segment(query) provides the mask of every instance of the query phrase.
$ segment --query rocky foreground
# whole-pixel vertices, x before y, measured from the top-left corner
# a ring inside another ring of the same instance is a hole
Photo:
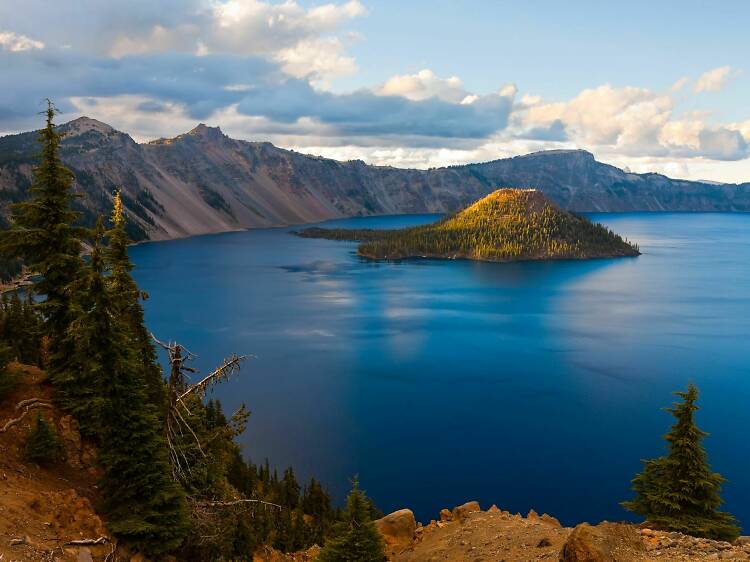
[[[600,562],[722,560],[750,561],[750,537],[742,537],[733,544],[696,538],[676,533],[658,531],[629,524],[604,522],[594,526],[584,523],[572,528],[563,527],[557,519],[546,514],[539,515],[532,510],[525,517],[500,510],[494,505],[484,512],[477,502],[469,502],[450,511],[446,509],[441,511],[439,520],[433,520],[426,526],[416,523],[412,511],[405,509],[392,513],[377,522],[388,546],[389,559],[398,562],[470,561],[475,562],[557,561],[564,562]]]

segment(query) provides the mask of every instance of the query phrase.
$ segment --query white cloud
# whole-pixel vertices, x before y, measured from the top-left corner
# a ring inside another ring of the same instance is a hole
[[[0,34],[0,49],[4,49],[13,52],[20,52],[35,49],[43,49],[46,45],[41,41],[35,40],[27,36],[10,31],[2,31]]]
[[[135,54],[157,53],[171,51],[204,55],[218,53],[245,56],[262,56],[280,63],[284,71],[295,77],[308,78],[320,85],[327,85],[330,80],[340,76],[354,73],[357,69],[354,59],[346,55],[346,42],[351,40],[352,34],[342,32],[340,28],[348,21],[366,14],[366,8],[357,0],[352,0],[342,4],[328,3],[307,9],[292,0],[277,4],[258,0],[230,0],[215,3],[210,11],[187,13],[175,21],[158,23],[145,28],[136,28],[116,35],[107,51],[110,56],[119,57]]]
[[[290,75],[302,78],[308,78],[315,85],[321,87],[327,87],[331,79],[355,73],[357,69],[356,61],[351,57],[345,55],[343,44],[338,38],[331,37],[311,38],[300,41],[291,47],[280,50],[274,58],[281,63],[281,68]]]
[[[423,69],[415,74],[407,75],[395,75],[374,91],[380,95],[401,96],[416,101],[426,100],[433,97],[454,103],[470,103],[476,99],[466,100],[470,95],[464,88],[461,79],[456,76],[445,78],[440,78],[431,69]]]
[[[595,145],[616,145],[625,146],[632,143],[652,140],[669,117],[672,107],[672,99],[668,96],[656,94],[646,89],[632,87],[618,88],[606,84],[595,88],[583,90],[580,94],[568,102],[540,103],[529,108],[526,121],[530,126],[548,125],[559,119],[580,142]]]
[[[670,88],[671,92],[676,92],[682,90],[688,83],[690,79],[688,76],[683,76],[674,82]]]
[[[718,91],[724,88],[724,87],[732,75],[732,68],[727,65],[726,66],[718,67],[703,73],[696,82],[693,88],[696,93],[703,92],[709,92]]]

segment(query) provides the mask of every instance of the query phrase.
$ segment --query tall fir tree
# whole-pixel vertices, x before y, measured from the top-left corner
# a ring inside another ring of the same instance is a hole
[[[126,231],[126,220],[120,192],[114,194],[114,202],[111,220],[111,228],[108,233],[109,245],[106,257],[111,273],[109,280],[115,300],[114,305],[126,325],[130,344],[137,352],[139,366],[146,388],[148,401],[156,406],[163,418],[166,401],[166,387],[151,336],[145,325],[143,308],[140,301],[147,295],[140,291],[131,275],[133,267],[127,251],[130,241]]]
[[[15,204],[12,208],[12,227],[2,233],[1,245],[5,254],[12,258],[21,258],[28,267],[38,275],[30,289],[36,294],[46,296],[38,305],[44,318],[46,331],[50,338],[50,350],[55,358],[49,366],[52,376],[56,374],[57,361],[65,362],[68,354],[60,348],[70,322],[72,297],[71,286],[81,270],[81,237],[85,230],[74,225],[79,215],[72,210],[74,177],[71,171],[63,165],[59,153],[61,137],[54,124],[56,109],[49,99],[46,111],[46,124],[39,134],[41,149],[39,166],[35,167],[30,200]]]
[[[129,350],[123,337],[120,320],[113,310],[111,294],[107,286],[102,244],[103,224],[101,218],[97,224],[89,262],[82,268],[80,278],[70,286],[75,297],[71,303],[71,313],[70,324],[53,356],[65,352],[67,356],[64,362],[61,358],[56,362],[60,368],[55,377],[57,400],[78,419],[82,434],[99,437],[104,426],[103,410],[108,399],[104,386],[107,380],[125,361]]]
[[[347,504],[342,520],[334,526],[332,537],[328,539],[320,553],[318,562],[385,562],[384,543],[382,537],[370,517],[370,503],[365,495],[359,488],[356,478],[347,500]]]
[[[91,411],[81,409],[77,413],[90,421],[99,419],[100,460],[104,470],[101,486],[104,507],[110,529],[130,545],[149,554],[156,554],[175,549],[181,544],[187,531],[186,508],[182,492],[171,478],[166,448],[156,407],[148,401],[145,384],[141,375],[138,349],[132,346],[127,323],[120,317],[116,299],[106,279],[102,243],[104,229],[100,219],[92,246],[91,258],[83,278],[82,306],[76,307],[77,317],[69,328],[78,356],[75,361],[85,370],[70,381],[72,389],[82,392],[83,383],[96,385],[96,394],[84,395]],[[78,405],[86,403],[78,398]]]
[[[720,493],[724,478],[711,470],[702,441],[707,434],[698,428],[694,419],[694,413],[697,409],[698,390],[691,382],[687,391],[674,393],[683,400],[666,409],[677,419],[666,437],[668,452],[666,456],[644,461],[644,470],[633,479],[633,489],[636,494],[635,499],[622,503],[626,509],[645,517],[648,523],[658,528],[720,540],[732,540],[740,534],[733,515],[717,510],[723,502]]]

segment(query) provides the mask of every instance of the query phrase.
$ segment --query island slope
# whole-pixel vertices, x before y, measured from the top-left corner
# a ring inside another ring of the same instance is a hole
[[[458,212],[447,216],[432,224],[396,230],[358,230],[310,228],[297,233],[305,237],[361,241],[358,252],[361,256],[373,259],[401,259],[414,257],[448,259],[467,259],[489,261],[572,259],[635,256],[640,253],[636,245],[631,244],[607,228],[575,214],[560,209],[551,203],[538,190],[505,188],[496,191]]]

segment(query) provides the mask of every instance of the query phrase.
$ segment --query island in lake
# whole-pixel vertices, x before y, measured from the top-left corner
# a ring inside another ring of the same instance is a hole
[[[490,194],[462,210],[444,217],[432,224],[394,230],[308,228],[295,233],[301,237],[359,241],[358,255],[372,259],[389,260],[410,258],[467,259],[498,262],[526,260],[577,259],[635,256],[640,254],[638,247],[602,225],[593,223],[589,219],[561,209],[546,199],[539,190],[504,188]]]

